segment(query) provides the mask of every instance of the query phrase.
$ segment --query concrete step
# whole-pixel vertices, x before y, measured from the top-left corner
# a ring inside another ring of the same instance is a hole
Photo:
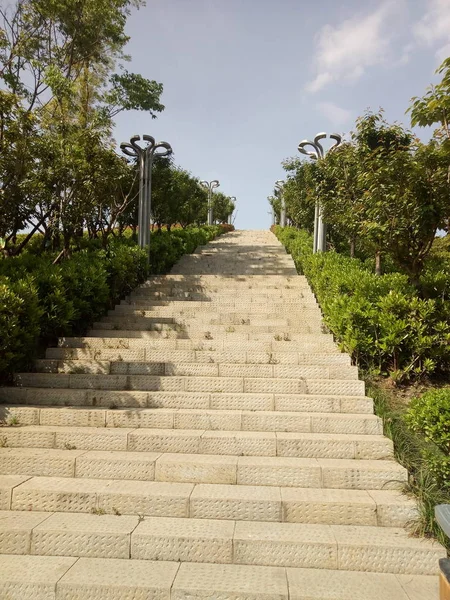
[[[287,324],[291,321],[309,320],[311,318],[321,318],[321,312],[318,307],[302,308],[290,307],[289,312],[286,316],[281,316],[280,311],[287,309],[283,303],[274,308],[264,305],[264,311],[253,312],[250,306],[240,310],[230,307],[215,306],[202,310],[203,307],[191,307],[181,308],[172,306],[154,307],[152,306],[148,307],[136,308],[134,305],[125,304],[118,305],[112,310],[108,311],[108,316],[125,316],[146,317],[151,318],[160,317],[168,319],[177,319],[181,316],[194,319],[196,321],[204,321],[214,319],[221,319],[223,323],[227,324],[234,321],[238,324],[244,321],[250,320],[250,325],[254,321],[269,321],[276,320],[283,324]]]
[[[311,309],[320,308],[313,294],[295,292],[290,295],[263,295],[249,294],[244,298],[234,299],[227,293],[211,295],[208,299],[204,295],[191,292],[180,292],[176,295],[166,295],[162,292],[149,292],[145,294],[133,293],[121,300],[120,305],[136,307],[171,308],[176,311],[185,310],[193,310],[210,312],[214,310],[218,311],[233,312],[247,311],[252,313],[265,312],[288,307],[300,311],[307,308]]]
[[[83,600],[105,598],[109,600],[123,600],[127,598],[163,598],[167,600],[205,600],[211,592],[212,581],[216,597],[225,600],[326,600],[380,600],[436,600],[439,586],[437,576],[372,573],[359,573],[354,571],[273,567],[233,564],[108,559],[22,555],[2,555],[0,559],[0,590],[8,594],[8,600]]]
[[[318,320],[316,324],[295,326],[279,325],[215,325],[208,323],[196,323],[192,321],[187,324],[147,323],[146,318],[136,318],[129,320],[125,319],[113,320],[113,317],[108,317],[101,321],[93,323],[93,329],[88,333],[95,336],[99,335],[104,336],[105,330],[121,337],[155,337],[196,338],[207,339],[211,336],[219,336],[235,334],[237,339],[240,335],[244,339],[248,339],[249,335],[262,333],[282,336],[290,331],[290,335],[303,334],[322,334],[322,325]]]
[[[218,339],[152,339],[151,334],[145,338],[128,337],[121,337],[112,332],[92,337],[73,337],[59,338],[58,347],[65,348],[118,349],[130,349],[134,350],[147,349],[210,351],[246,351],[263,353],[272,352],[319,353],[341,354],[330,335],[324,334],[312,337],[303,335],[298,341],[291,335],[258,334],[259,341],[254,335],[251,339],[232,339],[231,334]]]
[[[346,379],[318,379],[290,378],[211,376],[207,377],[193,376],[112,375],[107,374],[19,373],[15,375],[15,384],[20,387],[37,387],[79,389],[157,391],[175,391],[225,393],[260,393],[334,395],[363,396],[365,392],[365,386],[363,381]]]
[[[82,348],[48,348],[46,352],[46,359],[62,361],[68,360],[77,361],[91,360],[102,361],[147,362],[203,363],[254,364],[319,365],[330,366],[341,365],[350,366],[350,358],[348,354],[333,354],[327,353],[306,354],[295,352],[263,352],[233,351],[185,350],[163,349],[157,350],[149,348],[134,349]]]
[[[392,441],[380,435],[279,432],[236,431],[195,429],[77,427],[51,426],[32,426],[6,427],[2,428],[1,437],[2,447],[47,448],[151,452],[187,453],[244,456],[278,456],[304,458],[334,458],[379,460],[393,457]]]
[[[60,361],[48,359],[43,359],[35,361],[35,370],[39,373],[95,374],[112,374],[178,376],[238,377],[287,378],[301,378],[353,380],[358,380],[358,367],[339,365],[296,365],[274,364],[275,358],[266,358],[266,364],[245,364],[206,362],[178,362],[175,358],[166,362],[154,362],[91,360]]]
[[[318,395],[314,394],[242,393],[174,392],[70,389],[64,388],[14,387],[0,387],[0,402],[9,406],[13,404],[21,404],[43,406],[102,407],[111,409],[126,408],[155,408],[231,410],[287,411],[291,412],[352,413],[373,414],[373,400],[364,396],[351,396],[327,394]]]
[[[180,409],[116,409],[110,410],[88,407],[20,407],[1,407],[0,413],[3,417],[3,421],[7,426],[42,425],[72,427],[131,427],[217,430],[248,431],[311,432],[322,433],[354,433],[362,435],[382,435],[382,422],[380,418],[370,414],[309,413],[305,412],[230,410]]]
[[[34,476],[13,488],[10,506],[4,510],[39,512],[75,512],[99,514],[165,516],[190,519],[202,519],[273,522],[330,525],[370,526],[379,528],[402,527],[417,518],[418,513],[415,501],[407,498],[398,490],[344,490],[317,488],[299,488],[291,487],[188,483],[64,477],[46,477]],[[6,520],[0,518],[0,531]]]
[[[411,572],[426,575],[436,574],[438,567],[437,561],[445,555],[444,549],[437,543],[410,537],[400,528],[382,528],[371,526],[357,526],[266,522],[199,518],[145,517],[106,514],[102,515],[77,513],[45,512],[0,511],[0,529],[6,554],[48,556],[76,556],[90,558],[127,559],[182,562],[201,562],[217,564],[242,564],[306,568],[318,568],[350,570],[359,570],[364,556],[367,560],[368,570],[407,574]],[[371,556],[382,556],[379,561],[370,561]],[[373,547],[367,547],[367,539],[368,535]]]
[[[0,448],[0,476],[22,475],[48,477],[67,477],[189,483],[203,483],[232,484],[252,486],[266,486],[337,489],[346,490],[401,490],[407,483],[407,471],[396,462],[389,460],[309,459],[286,457],[253,457],[150,452],[75,450],[39,448]]]

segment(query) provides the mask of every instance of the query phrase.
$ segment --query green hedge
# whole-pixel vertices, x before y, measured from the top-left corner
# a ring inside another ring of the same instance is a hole
[[[422,396],[413,399],[405,416],[406,423],[412,431],[424,435],[433,445],[423,449],[422,454],[430,470],[441,488],[450,492],[450,388],[445,388],[426,391]]]
[[[50,253],[38,255],[27,252],[15,258],[0,259],[0,377],[5,380],[12,372],[29,368],[38,351],[39,346],[48,344],[58,337],[82,333],[120,299],[145,280],[149,273],[156,274],[166,273],[184,254],[193,252],[197,246],[205,244],[225,231],[222,226],[212,226],[156,232],[151,236],[150,255],[150,268],[148,269],[146,251],[141,249],[128,237],[113,238],[107,249],[100,249],[95,242],[86,244],[86,248],[73,254],[71,258],[53,266],[55,255]]]
[[[374,374],[388,374],[396,381],[449,370],[450,360],[450,301],[436,298],[420,298],[416,289],[409,284],[406,276],[399,273],[391,273],[377,277],[369,267],[357,259],[331,252],[312,255],[312,240],[307,232],[291,228],[274,227],[274,232],[292,256],[299,272],[305,274],[320,303],[326,323],[335,336],[342,349],[350,354],[356,364]]]

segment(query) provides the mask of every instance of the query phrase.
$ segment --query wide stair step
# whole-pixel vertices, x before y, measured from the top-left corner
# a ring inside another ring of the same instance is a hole
[[[270,567],[247,565],[88,558],[4,555],[0,557],[1,588],[12,600],[29,598],[35,600],[85,600],[104,598],[111,600],[122,600],[126,598],[163,598],[169,600],[203,600],[209,597],[213,585],[216,599],[227,600],[321,600],[328,598],[335,600],[380,600],[412,600],[437,598],[438,578],[430,576],[370,573],[363,573],[348,571]]]

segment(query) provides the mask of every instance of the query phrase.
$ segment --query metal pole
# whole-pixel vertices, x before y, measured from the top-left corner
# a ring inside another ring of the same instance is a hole
[[[322,208],[317,200],[315,205],[314,228],[313,253],[326,252],[327,225],[323,222]],[[327,134],[322,132],[316,135],[313,142],[307,140],[303,140],[298,147],[299,152],[308,156],[314,160],[324,159],[325,155],[325,150],[319,141],[327,137]],[[339,134],[330,134],[329,137],[337,142],[328,150],[331,151],[341,144],[342,138]],[[313,147],[311,152],[304,149],[308,146]]]
[[[138,217],[138,243],[141,248],[148,246],[148,251],[150,244],[150,227],[151,205],[151,182],[152,168],[154,156],[169,156],[172,152],[172,147],[166,142],[156,142],[152,136],[146,134],[142,136],[142,140],[149,143],[144,149],[136,143],[141,139],[139,135],[135,135],[130,139],[130,143],[122,143],[120,147],[123,153],[138,160],[139,164],[139,194]],[[164,150],[158,153],[159,148]]]
[[[209,225],[213,225],[213,210],[212,199],[213,189],[220,187],[220,182],[217,180],[213,180],[209,182],[205,181],[201,181],[200,184],[203,187],[208,190],[208,202],[207,223]]]

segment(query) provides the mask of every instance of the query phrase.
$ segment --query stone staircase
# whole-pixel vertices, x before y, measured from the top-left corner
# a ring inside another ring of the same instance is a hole
[[[331,336],[323,330],[320,310],[304,277],[297,276],[292,260],[269,231],[229,233],[181,260],[168,276],[152,278],[106,316],[85,338],[64,338],[36,364],[36,372],[16,375],[16,387],[0,388],[2,427],[0,431],[0,594],[1,600],[162,600],[438,600],[438,561],[446,552],[434,541],[411,537],[404,527],[418,516],[414,500],[402,494],[408,473],[392,459],[392,443],[382,435],[382,426],[348,356],[339,352]]]

